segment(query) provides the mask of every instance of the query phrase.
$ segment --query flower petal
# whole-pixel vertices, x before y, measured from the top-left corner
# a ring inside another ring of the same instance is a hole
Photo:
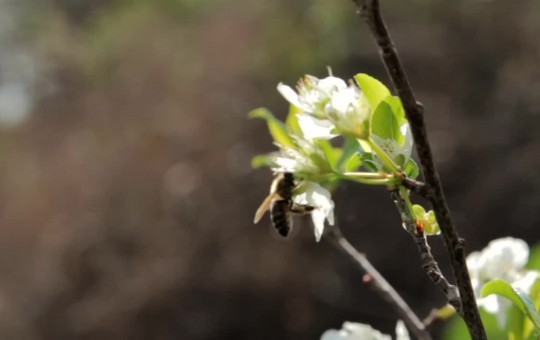
[[[317,183],[313,182],[304,182],[303,185],[304,191],[293,198],[294,203],[301,205],[307,205],[315,208],[311,214],[314,225],[314,231],[317,242],[319,241],[324,230],[324,224],[325,218],[332,226],[334,223],[334,213],[333,215],[334,204],[329,191]]]
[[[399,319],[396,325],[396,331],[395,329],[396,335],[396,340],[410,340],[410,337],[407,329],[403,321]]]
[[[321,336],[320,340],[391,340],[390,336],[382,333],[367,324],[358,323],[350,322],[344,322],[341,330],[328,330]]]
[[[477,264],[480,268],[480,276],[484,279],[491,279],[500,278],[511,282],[514,281],[516,273],[523,268],[527,262],[529,254],[529,249],[527,244],[524,240],[509,237],[505,238],[502,238],[491,241],[488,245],[482,252]]]
[[[304,114],[298,114],[298,123],[302,131],[305,138],[311,140],[315,138],[319,138],[330,139],[338,135],[331,133],[335,126],[329,121],[315,118],[307,114],[303,113]]]
[[[321,238],[324,231],[324,223],[326,216],[324,212],[320,209],[315,209],[311,214],[314,226],[314,230],[316,241],[319,242]]]
[[[533,270],[527,272],[523,275],[517,280],[512,283],[511,284],[513,288],[517,289],[526,294],[530,294],[531,290],[532,287],[537,280],[540,279],[540,272]]]
[[[337,91],[348,88],[347,87],[347,85],[345,81],[339,78],[331,76],[325,78],[318,81],[317,86],[318,90],[329,96],[334,92]]]
[[[297,93],[289,86],[282,83],[279,83],[277,87],[278,92],[290,103],[298,107],[300,106],[300,104]]]

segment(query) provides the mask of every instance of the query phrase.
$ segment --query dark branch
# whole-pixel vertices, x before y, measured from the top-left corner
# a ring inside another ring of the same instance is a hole
[[[444,239],[461,297],[461,313],[472,337],[476,339],[487,339],[480,317],[466,264],[463,246],[464,242],[459,236],[454,226],[449,208],[447,204],[438,172],[435,167],[423,117],[424,111],[423,106],[416,100],[401,63],[396,49],[386,27],[380,11],[378,0],[352,0],[358,7],[359,13],[368,25],[377,43],[381,57],[398,95],[401,100],[411,127],[424,178],[430,192],[429,199],[432,205]]]
[[[452,305],[459,313],[461,308],[459,294],[457,287],[449,283],[442,273],[432,253],[424,232],[416,223],[413,216],[411,215],[406,203],[400,195],[398,191],[393,191],[391,195],[396,205],[406,229],[417,245],[421,258],[421,264],[427,275],[434,285],[440,289],[446,297],[449,304]]]
[[[425,183],[412,179],[409,178],[405,178],[402,182],[401,184],[408,189],[424,198],[429,199],[430,195],[430,192],[425,184]]]
[[[331,242],[339,249],[351,258],[357,264],[364,274],[364,283],[372,288],[387,302],[393,307],[401,319],[403,319],[410,331],[420,340],[429,340],[431,337],[424,325],[403,299],[373,266],[364,255],[358,252],[345,238],[338,227],[334,226],[331,233]]]

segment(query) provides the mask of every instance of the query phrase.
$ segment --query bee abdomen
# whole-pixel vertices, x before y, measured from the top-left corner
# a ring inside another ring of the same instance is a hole
[[[278,200],[273,202],[270,208],[270,214],[272,222],[275,228],[276,228],[280,235],[284,236],[284,237],[288,235],[292,227],[292,221],[291,216],[289,212],[289,202],[286,200]]]

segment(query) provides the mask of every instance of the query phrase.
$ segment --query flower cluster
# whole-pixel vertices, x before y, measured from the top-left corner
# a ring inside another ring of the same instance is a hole
[[[249,115],[266,120],[278,151],[254,159],[254,166],[268,166],[276,173],[292,173],[299,185],[293,192],[293,204],[313,207],[311,214],[314,223],[316,240],[320,240],[326,220],[331,226],[334,222],[333,210],[334,204],[330,192],[343,179],[369,184],[394,185],[400,181],[403,172],[410,177],[415,177],[419,170],[411,158],[412,142],[411,132],[399,99],[391,95],[389,90],[377,80],[365,74],[360,74],[354,77],[356,82],[347,84],[343,79],[332,76],[321,79],[308,75],[303,77],[298,83],[296,89],[280,83],[276,88],[291,105],[289,113],[285,123],[280,122],[266,109],[256,109]],[[340,142],[343,147],[336,147]]]
[[[507,309],[511,304],[510,300],[503,298],[499,295],[490,295],[486,297],[481,297],[481,291],[485,284],[493,280],[498,279],[503,280],[510,284],[513,288],[524,294],[530,294],[532,286],[540,276],[540,272],[533,270],[527,270],[525,267],[529,257],[529,248],[526,242],[520,239],[508,237],[494,240],[489,243],[488,246],[481,251],[471,253],[467,258],[467,264],[479,306],[489,313],[496,315],[502,327],[506,322],[506,313]]]
[[[299,120],[304,126],[304,134],[312,138],[332,138],[336,136],[335,132],[345,135],[360,138],[366,138],[371,109],[367,99],[357,86],[353,84],[347,86],[344,80],[331,76],[323,79],[319,79],[308,75],[299,81],[297,88],[298,94],[290,86],[279,83],[278,90],[289,102],[300,110]]]

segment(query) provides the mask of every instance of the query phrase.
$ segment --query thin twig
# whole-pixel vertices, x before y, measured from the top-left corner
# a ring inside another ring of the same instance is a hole
[[[432,253],[423,229],[418,227],[414,218],[408,208],[407,204],[397,191],[393,191],[391,195],[396,205],[406,229],[416,243],[421,257],[421,264],[427,275],[437,288],[438,287],[446,297],[449,303],[459,312],[461,307],[460,304],[459,292],[456,286],[450,284],[441,271]]]
[[[331,228],[331,239],[332,243],[352,259],[358,265],[365,275],[364,282],[370,286],[386,301],[394,308],[396,312],[404,321],[412,333],[420,340],[429,340],[431,337],[424,325],[399,294],[395,290],[373,266],[363,254],[358,252],[347,240],[343,235],[339,227],[335,226]]]
[[[423,106],[416,100],[401,63],[396,49],[383,20],[380,10],[378,0],[352,0],[358,6],[358,12],[368,25],[377,43],[381,57],[394,86],[400,98],[409,121],[426,184],[432,193],[429,197],[444,239],[445,245],[450,258],[453,271],[461,297],[461,314],[473,339],[487,339],[478,309],[466,264],[464,249],[464,240],[460,238],[454,226],[438,173],[435,167],[423,117],[424,111]]]
[[[430,311],[430,312],[422,321],[425,326],[425,327],[429,327],[447,319],[451,316],[449,315],[442,316],[440,310],[435,308]]]
[[[404,178],[401,184],[408,189],[414,192],[424,198],[428,199],[430,195],[430,193],[427,186],[423,182],[408,178]]]

